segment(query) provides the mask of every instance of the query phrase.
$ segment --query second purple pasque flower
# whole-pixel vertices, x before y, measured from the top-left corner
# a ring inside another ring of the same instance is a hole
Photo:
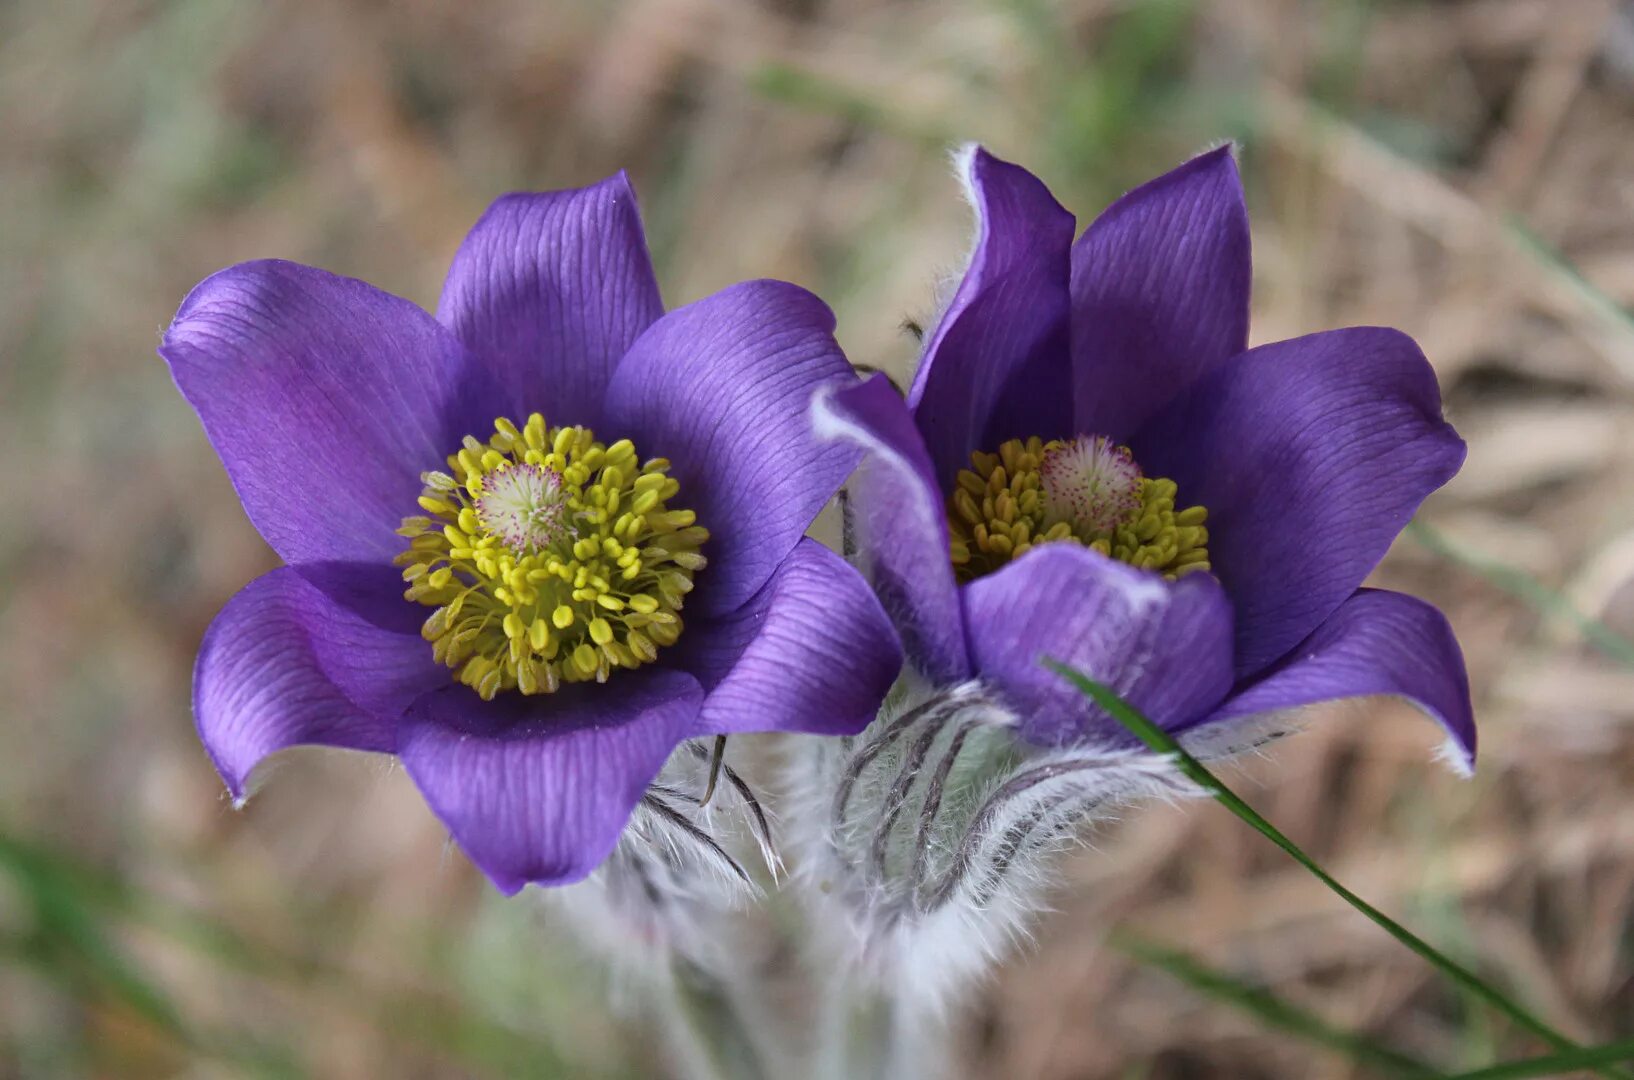
[[[207,630],[195,672],[194,701],[198,732],[234,797],[243,798],[250,771],[268,754],[301,742],[395,754],[460,845],[503,891],[580,879],[607,857],[635,805],[678,743],[702,735],[769,730],[853,733],[866,725],[901,664],[896,636],[863,582],[840,558],[802,535],[855,463],[856,450],[821,441],[810,429],[807,404],[819,387],[853,383],[825,305],[799,287],[771,280],[745,283],[665,314],[630,187],[622,174],[586,189],[501,198],[479,221],[455,258],[436,316],[361,282],[278,260],[241,264],[207,278],[184,301],[159,350],[220,456],[252,522],[285,563],[235,595]]]
[[[1249,722],[1331,699],[1384,694],[1407,698],[1443,725],[1454,765],[1470,768],[1477,744],[1462,656],[1446,620],[1428,603],[1397,593],[1360,587],[1424,498],[1457,472],[1466,448],[1444,419],[1435,374],[1415,343],[1395,329],[1353,327],[1248,349],[1250,242],[1241,183],[1228,148],[1212,151],[1122,197],[1075,239],[1075,221],[1034,175],[975,148],[960,158],[979,229],[970,265],[928,342],[906,402],[883,377],[818,394],[813,413],[829,434],[871,451],[853,500],[870,574],[916,668],[936,686],[981,681],[1018,715],[1022,737],[1041,746],[1126,743],[1114,721],[1039,663],[1052,656],[1106,683],[1168,730],[1215,752],[1241,748],[1252,737]]]

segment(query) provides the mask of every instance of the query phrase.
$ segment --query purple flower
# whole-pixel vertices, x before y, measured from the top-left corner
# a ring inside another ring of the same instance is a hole
[[[297,743],[394,753],[461,846],[502,891],[579,880],[603,860],[650,781],[679,742],[702,735],[771,730],[851,734],[866,725],[901,664],[896,636],[864,583],[841,559],[802,534],[855,463],[855,450],[819,440],[809,426],[808,401],[821,385],[853,383],[827,308],[803,289],[773,280],[744,283],[665,314],[630,186],[622,174],[586,189],[500,198],[479,221],[455,257],[436,316],[361,282],[279,260],[240,264],[204,280],[184,301],[159,350],[222,460],[252,522],[286,564],[254,581],[228,603],[207,631],[194,672],[198,733],[235,798],[262,757]]]
[[[1442,417],[1437,379],[1416,344],[1395,329],[1353,327],[1248,349],[1250,234],[1239,177],[1228,148],[1210,152],[1120,198],[1074,242],[1075,222],[1034,175],[976,149],[960,160],[980,225],[970,266],[928,343],[905,404],[882,377],[814,399],[818,425],[873,452],[856,486],[857,519],[876,589],[899,627],[911,663],[938,685],[981,679],[1018,711],[1024,737],[1041,746],[1124,739],[1116,724],[1038,662],[1050,655],[1107,683],[1167,729],[1212,750],[1243,745],[1252,719],[1332,699],[1384,694],[1407,698],[1445,727],[1457,766],[1472,765],[1476,739],[1462,655],[1443,615],[1414,597],[1359,587],[1426,496],[1457,473],[1466,448]]]

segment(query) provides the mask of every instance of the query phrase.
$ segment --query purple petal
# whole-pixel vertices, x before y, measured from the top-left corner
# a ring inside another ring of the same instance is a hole
[[[1262,346],[1221,367],[1160,416],[1133,442],[1137,457],[1149,475],[1169,476],[1179,485],[1179,502],[1207,507],[1211,563],[1236,607],[1237,676],[1249,677],[1293,647],[1349,597],[1374,568],[1425,497],[1453,477],[1464,458],[1465,446],[1443,419],[1435,374],[1413,341],[1396,330],[1357,327]]]
[[[1249,226],[1240,179],[1229,147],[1222,147],[1126,194],[1094,221],[1072,249],[1072,354],[1077,430],[1126,440],[1152,413],[1207,372],[1245,350],[1247,342],[1251,272]]]
[[[1105,684],[1165,729],[1181,728],[1219,703],[1231,687],[1231,608],[1221,588],[1209,575],[1195,572],[1174,583],[1114,561],[1072,541],[1041,545],[1002,569],[965,586],[964,597],[971,656],[979,677],[997,688],[1021,717],[1023,738],[1043,746],[1086,741],[1125,745],[1132,737],[1072,685],[1040,664],[1044,658],[1053,658]]]
[[[491,384],[453,335],[418,307],[363,283],[291,262],[264,261],[237,265],[205,279],[183,302],[159,349],[225,466],[252,522],[285,562],[339,561],[386,562],[404,546],[393,530],[416,509],[421,471],[438,467],[467,431],[487,431],[493,418],[482,406]]]
[[[947,487],[975,449],[991,449],[1002,439],[1038,435],[1048,438],[1070,434],[1070,372],[1066,361],[1070,251],[1076,222],[1035,176],[976,147],[959,160],[976,215],[978,236],[968,269],[928,343],[908,398],[941,484]]]
[[[937,686],[962,681],[970,676],[959,597],[949,553],[949,538],[942,494],[937,486],[928,453],[902,398],[884,375],[875,375],[865,382],[818,395],[813,400],[813,422],[824,437],[847,440],[869,453],[851,486],[853,519],[873,587],[900,633],[905,651],[916,668]]]
[[[453,261],[438,309],[438,318],[503,378],[508,414],[519,423],[532,411],[541,411],[550,422],[595,426],[601,421],[603,396],[612,371],[637,337],[664,313],[633,190],[623,172],[582,189],[536,194],[511,194],[496,201],[472,229]]]
[[[1338,699],[1379,695],[1399,696],[1430,715],[1449,735],[1449,762],[1466,774],[1473,768],[1477,741],[1468,680],[1461,651],[1447,619],[1432,606],[1416,598],[1393,592],[1366,589],[1356,592],[1287,657],[1232,698],[1196,728],[1199,735],[1219,725],[1236,725],[1248,718]]]
[[[704,548],[710,565],[700,573],[687,611],[716,616],[737,609],[767,582],[856,463],[855,449],[820,439],[812,428],[808,407],[815,389],[829,381],[854,382],[852,371],[832,335],[834,316],[818,298],[796,286],[771,280],[738,284],[664,316],[638,340],[614,374],[606,399],[611,438],[630,437],[643,457],[668,457],[681,492],[670,505],[691,508],[712,536]]]
[[[792,731],[837,735],[857,734],[872,720],[901,667],[901,649],[895,632],[859,574],[836,554],[810,538],[802,540],[762,590],[738,611],[717,619],[691,619],[675,651],[677,663],[696,674],[707,690],[700,722],[702,730],[713,733]]]
[[[410,708],[402,724],[399,755],[430,806],[473,862],[504,892],[511,895],[527,884],[563,884],[582,879],[610,854],[630,814],[674,748],[693,733],[703,693],[695,679],[687,673],[650,669],[619,672],[604,685],[578,683],[544,698],[505,694],[488,703],[462,685],[425,695]]]
[[[194,672],[194,711],[200,738],[234,797],[244,799],[246,780],[257,763],[271,753],[298,744],[318,744],[370,751],[390,751],[395,748],[394,717],[419,695],[450,680],[447,671],[433,663],[430,646],[416,634],[384,629],[351,609],[337,604],[293,568],[279,567],[252,582],[231,599],[206,631]],[[352,594],[378,596],[382,588],[402,591],[390,567],[351,566]],[[343,576],[343,567],[330,567],[333,576]],[[395,603],[404,608],[412,607],[398,595]]]

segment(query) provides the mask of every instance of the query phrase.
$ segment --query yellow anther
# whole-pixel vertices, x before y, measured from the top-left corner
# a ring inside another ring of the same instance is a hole
[[[1043,543],[1074,541],[1127,564],[1160,572],[1171,580],[1191,571],[1209,570],[1207,510],[1199,505],[1176,510],[1177,486],[1172,479],[1143,477],[1128,450],[1100,437],[1048,442],[1037,437],[1003,442],[996,453],[973,452],[971,469],[959,471],[947,503],[951,559],[958,579],[965,582],[990,572]]]
[[[430,513],[439,516],[451,512],[453,508],[450,504],[432,494],[428,494],[420,496],[417,503]]]
[[[642,661],[649,662],[657,658],[657,649],[652,640],[639,630],[631,630],[627,636],[627,644],[633,654]]]
[[[420,628],[436,660],[486,699],[512,688],[526,694],[554,692],[563,682],[605,681],[613,671],[653,662],[682,633],[678,609],[706,561],[700,550],[710,536],[691,510],[666,505],[680,490],[664,458],[641,462],[628,439],[604,447],[582,427],[550,428],[536,412],[522,426],[500,417],[486,443],[468,436],[448,459],[448,472],[427,471],[416,514],[405,518],[399,532],[409,543],[394,560],[405,580],[407,598],[435,609]]]

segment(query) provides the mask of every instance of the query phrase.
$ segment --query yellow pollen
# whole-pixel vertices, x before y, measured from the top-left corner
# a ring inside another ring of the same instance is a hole
[[[660,647],[674,644],[683,628],[679,613],[696,573],[707,563],[700,549],[710,536],[691,511],[667,506],[680,490],[664,458],[640,462],[629,439],[604,446],[585,427],[548,427],[537,412],[520,427],[501,417],[486,444],[469,435],[447,460],[448,470],[422,473],[421,514],[406,517],[398,531],[410,544],[395,560],[407,585],[406,598],[435,609],[421,627],[435,657],[487,700],[511,688],[526,694],[550,693],[566,682],[605,681],[614,670],[654,662]]]
[[[947,504],[951,557],[959,581],[980,578],[1044,542],[1074,541],[1131,566],[1159,572],[1171,581],[1189,572],[1211,569],[1207,549],[1206,509],[1200,505],[1176,510],[1177,485],[1170,479],[1144,477],[1126,447],[1116,446],[1103,436],[1082,436],[1076,439],[1044,441],[1038,437],[1004,442],[996,454],[973,452],[971,469],[961,470]]]

